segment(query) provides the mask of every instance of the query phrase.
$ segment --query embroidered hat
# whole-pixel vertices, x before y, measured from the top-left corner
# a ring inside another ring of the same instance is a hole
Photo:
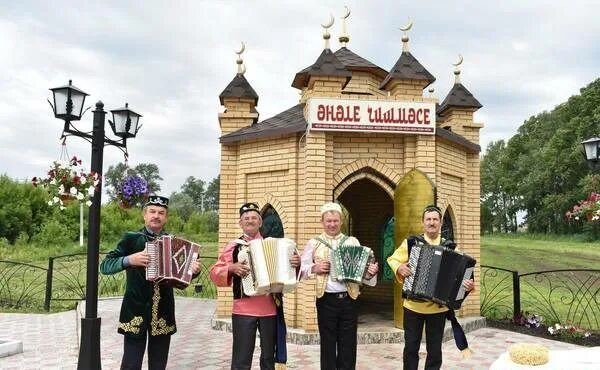
[[[251,202],[250,202],[242,205],[239,210],[239,215],[241,216],[246,212],[250,211],[254,211],[260,214],[260,209],[257,203]]]
[[[154,195],[150,195],[147,201],[144,205],[144,207],[150,206],[151,205],[163,207],[168,209],[169,198],[164,197],[162,196]]]
[[[331,202],[327,203],[326,203],[321,207],[320,211],[321,215],[322,215],[327,212],[333,211],[337,212],[341,215],[342,214],[342,210],[341,206],[337,203]]]

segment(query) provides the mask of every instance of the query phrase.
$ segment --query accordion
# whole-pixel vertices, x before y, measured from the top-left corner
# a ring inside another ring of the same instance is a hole
[[[180,289],[184,289],[189,285],[192,278],[191,264],[198,259],[200,245],[180,238],[169,235],[165,235],[154,240],[146,243],[146,249],[150,257],[149,263],[146,269],[146,279],[155,283],[166,284]]]
[[[411,248],[408,264],[413,274],[405,278],[403,286],[403,293],[410,299],[432,301],[453,309],[459,309],[462,303],[468,294],[462,284],[463,280],[472,278],[476,260],[471,257],[440,246],[422,246],[416,245]]]
[[[254,296],[263,295],[271,293],[284,293],[295,290],[297,283],[296,269],[291,266],[290,259],[297,251],[295,241],[284,238],[267,238],[265,239],[256,239],[241,247],[238,256],[238,262],[246,262],[250,268],[250,272],[242,278],[242,289],[244,294],[248,296]]]
[[[362,284],[363,277],[369,262],[374,262],[374,253],[370,248],[363,246],[344,245],[332,249],[330,253],[330,275],[332,279],[342,282],[352,282]]]

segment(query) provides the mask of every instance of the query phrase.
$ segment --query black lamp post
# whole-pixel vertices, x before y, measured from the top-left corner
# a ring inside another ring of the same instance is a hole
[[[55,117],[64,120],[63,136],[80,136],[92,144],[91,159],[91,171],[97,173],[101,178],[103,167],[103,150],[105,145],[111,145],[117,147],[127,155],[126,139],[135,137],[141,126],[138,126],[140,115],[129,109],[127,104],[122,108],[111,111],[113,115],[113,121],[109,121],[114,134],[122,140],[111,140],[105,136],[105,116],[104,105],[100,100],[96,104],[93,113],[93,128],[91,133],[78,130],[70,123],[81,119],[85,97],[89,95],[73,85],[70,79],[69,84],[64,86],[50,89],[53,93],[54,104],[50,103],[53,108]],[[85,317],[81,319],[81,334],[78,363],[78,370],[101,369],[100,344],[100,328],[101,320],[97,315],[98,291],[98,265],[99,261],[100,225],[102,182],[101,180],[93,197],[89,212],[88,233]]]

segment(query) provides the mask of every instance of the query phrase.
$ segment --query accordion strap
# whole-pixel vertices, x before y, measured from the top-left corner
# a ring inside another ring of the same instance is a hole
[[[314,238],[322,244],[331,249],[332,249],[332,245],[320,237],[319,237]],[[339,244],[338,245],[338,246],[342,246],[344,243],[349,237],[350,236],[344,235],[341,239]]]

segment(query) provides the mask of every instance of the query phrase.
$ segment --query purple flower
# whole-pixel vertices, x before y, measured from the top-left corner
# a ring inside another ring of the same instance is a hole
[[[118,199],[130,205],[134,205],[140,203],[144,201],[148,194],[148,185],[145,179],[139,176],[127,176],[123,181],[120,186],[119,191],[117,195]]]

